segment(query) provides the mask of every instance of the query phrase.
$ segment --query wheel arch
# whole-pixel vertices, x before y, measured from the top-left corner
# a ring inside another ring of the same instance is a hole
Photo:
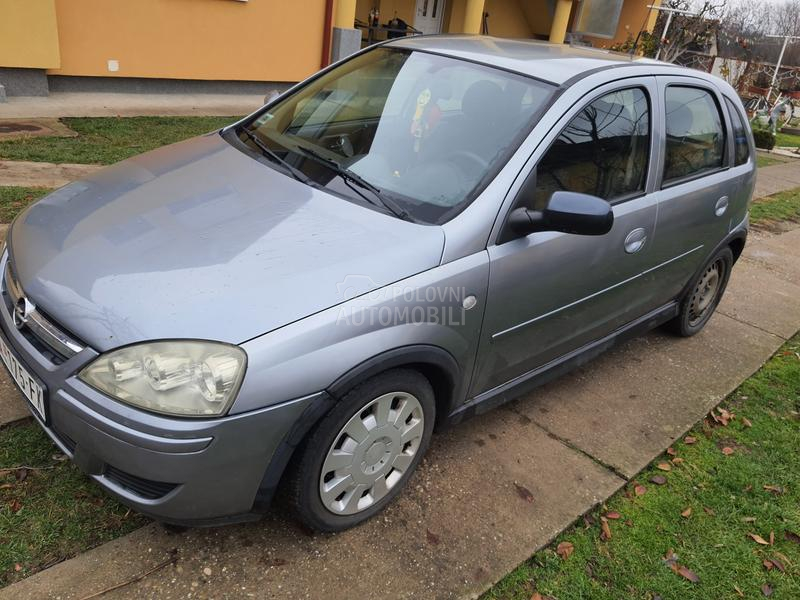
[[[355,386],[380,373],[397,368],[408,368],[416,370],[426,377],[433,388],[436,402],[436,418],[435,427],[439,428],[447,422],[447,418],[464,392],[459,364],[451,354],[438,346],[426,345],[409,345],[382,352],[360,363],[336,379],[326,390],[322,398],[310,406],[281,443],[269,463],[257,492],[253,508],[253,512],[264,512],[268,509],[297,449],[321,419],[335,406],[339,399]]]

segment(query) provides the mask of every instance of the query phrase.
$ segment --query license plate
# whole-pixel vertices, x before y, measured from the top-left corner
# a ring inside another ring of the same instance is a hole
[[[0,357],[22,393],[27,399],[40,418],[46,422],[45,398],[44,389],[33,377],[10,350],[4,336],[0,335]]]

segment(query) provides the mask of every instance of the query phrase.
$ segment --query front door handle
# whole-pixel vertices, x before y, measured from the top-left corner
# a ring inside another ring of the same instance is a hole
[[[715,210],[715,216],[720,217],[724,215],[727,209],[729,204],[729,200],[728,196],[723,196],[716,201]]]
[[[646,232],[644,228],[638,228],[633,230],[626,236],[624,244],[625,252],[631,254],[638,252],[644,247],[647,237]]]

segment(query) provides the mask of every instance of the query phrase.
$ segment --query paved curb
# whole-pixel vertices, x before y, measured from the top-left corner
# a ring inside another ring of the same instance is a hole
[[[70,182],[84,177],[101,169],[103,165],[71,164],[58,164],[42,162],[24,161],[14,161],[0,160],[0,186],[42,187],[49,188],[55,188],[63,186]]]
[[[263,106],[264,94],[160,94],[114,93],[79,93],[55,92],[46,97],[9,97],[7,102],[0,105],[0,118],[73,117],[136,116],[235,116],[248,114]]]

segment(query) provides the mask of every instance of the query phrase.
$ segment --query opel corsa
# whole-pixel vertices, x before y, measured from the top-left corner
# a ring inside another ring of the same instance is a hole
[[[373,47],[322,71],[232,126],[124,161],[52,193],[24,211],[11,225],[3,255],[0,355],[46,433],[83,471],[122,502],[162,522],[201,525],[253,518],[267,509],[277,489],[289,500],[300,520],[316,530],[339,531],[373,516],[399,494],[425,453],[434,430],[494,407],[568,370],[624,339],[665,323],[683,337],[701,331],[716,308],[747,235],[749,202],[755,181],[754,145],[741,104],[731,86],[705,73],[591,49],[480,37],[438,36],[401,39]]]

